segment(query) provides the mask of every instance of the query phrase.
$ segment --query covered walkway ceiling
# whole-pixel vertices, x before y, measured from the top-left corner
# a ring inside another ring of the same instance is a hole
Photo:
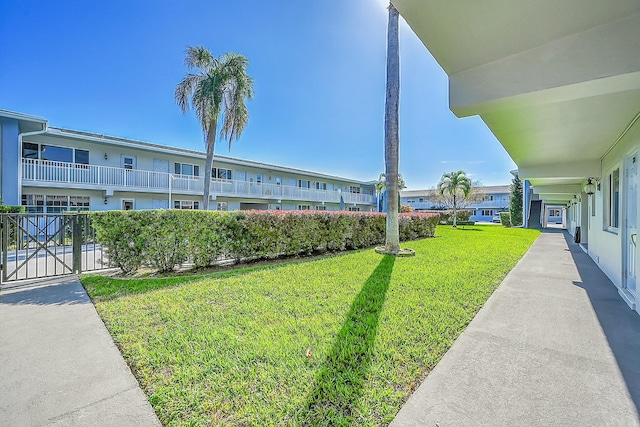
[[[599,177],[601,159],[640,113],[640,0],[541,0],[533,2],[518,2],[509,0],[457,1],[445,0],[393,0],[394,5],[449,76],[450,108],[459,118],[479,114],[518,165],[521,178],[530,180],[542,198],[557,201],[568,200],[588,177]]]

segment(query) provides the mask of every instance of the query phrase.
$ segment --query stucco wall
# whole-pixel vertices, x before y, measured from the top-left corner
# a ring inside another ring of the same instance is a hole
[[[0,140],[0,152],[1,161],[0,180],[0,192],[2,196],[2,200],[5,205],[20,205],[18,183],[17,179],[18,175],[18,142],[19,128],[17,120],[9,119],[0,117],[0,132],[2,132]]]
[[[600,190],[596,191],[595,198],[595,215],[589,214],[589,253],[615,285],[619,287],[623,287],[623,247],[624,237],[626,199],[625,188],[627,184],[625,174],[625,159],[640,149],[640,127],[637,122],[621,140],[602,160],[601,165]],[[620,167],[620,223],[617,230],[609,229],[605,223],[608,206],[605,189],[608,184],[608,177],[611,171]],[[637,266],[640,260],[636,259]]]

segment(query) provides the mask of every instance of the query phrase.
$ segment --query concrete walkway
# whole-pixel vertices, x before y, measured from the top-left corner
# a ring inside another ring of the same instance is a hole
[[[640,426],[640,317],[621,300],[615,287],[588,256],[572,241],[567,233],[558,230],[544,232],[503,282],[469,326],[401,410],[391,425],[396,427],[409,426]]]
[[[120,354],[82,286],[74,275],[59,279],[40,280],[28,283],[20,282],[5,285],[0,292],[0,426],[16,426],[160,426],[159,422],[146,397]]]

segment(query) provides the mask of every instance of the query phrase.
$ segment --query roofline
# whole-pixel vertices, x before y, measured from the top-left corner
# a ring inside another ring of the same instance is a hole
[[[206,159],[206,153],[202,151],[191,150],[177,147],[172,147],[158,144],[87,132],[55,127],[49,127],[46,134],[52,136],[65,137],[119,146],[135,146],[141,149],[172,154],[179,154],[202,159]],[[288,173],[303,174],[321,178],[330,179],[365,185],[374,185],[375,181],[363,181],[346,178],[338,176],[325,174],[318,172],[243,159],[218,155],[214,155],[214,160],[224,161],[233,164],[261,168],[265,168]]]
[[[401,196],[408,196],[407,192],[408,193],[414,193],[411,195],[420,195],[419,193],[425,194],[430,193],[438,192],[438,189],[423,189],[421,190],[401,190],[400,192]],[[504,185],[483,186],[475,187],[481,189],[486,192],[488,191],[491,192],[491,189],[503,189],[506,191],[494,191],[500,193],[510,192],[509,187],[509,183]]]
[[[12,119],[29,121],[41,123],[45,124],[49,121],[41,117],[26,114],[22,113],[5,110],[0,109],[0,117],[4,117]]]

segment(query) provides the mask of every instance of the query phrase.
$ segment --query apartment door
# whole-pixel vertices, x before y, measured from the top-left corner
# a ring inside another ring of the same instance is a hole
[[[280,176],[276,176],[275,179],[275,195],[279,197],[282,196],[282,177]]]
[[[135,185],[133,171],[136,167],[136,156],[122,155],[121,158],[121,165],[124,174],[123,179],[123,185],[127,186],[131,185]]]
[[[637,247],[637,216],[638,212],[637,207],[638,199],[637,195],[638,189],[638,154],[636,152],[626,160],[625,181],[625,196],[626,204],[625,209],[624,248],[624,268],[625,278],[624,282],[627,290],[634,295],[636,295]]]
[[[246,194],[247,192],[246,177],[246,171],[236,171],[235,174],[235,179],[237,187],[237,192],[241,194]]]
[[[158,173],[152,174],[152,182],[150,183],[153,188],[168,188],[169,180],[170,179],[168,175],[169,171],[169,160],[157,159],[153,158],[153,171]]]

